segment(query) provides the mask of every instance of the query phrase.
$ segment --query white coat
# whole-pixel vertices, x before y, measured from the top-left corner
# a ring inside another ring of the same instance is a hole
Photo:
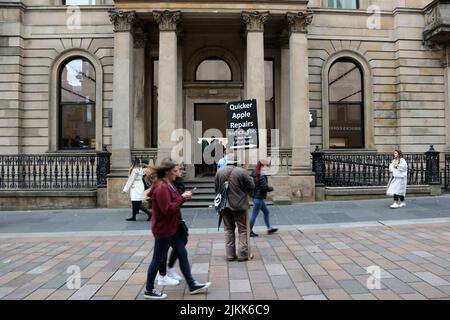
[[[129,192],[131,201],[141,201],[145,200],[145,193],[144,195],[145,187],[143,181],[144,172],[142,168],[134,168],[131,173],[126,184],[123,189],[125,193]]]
[[[390,196],[397,195],[406,196],[407,176],[407,164],[404,158],[401,158],[396,169],[392,162],[389,167],[389,171],[393,174],[388,184],[386,194]]]

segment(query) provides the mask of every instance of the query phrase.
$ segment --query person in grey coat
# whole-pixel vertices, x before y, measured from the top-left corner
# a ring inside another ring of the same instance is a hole
[[[236,166],[237,164],[236,156],[232,153],[227,155],[227,166],[217,171],[215,178],[215,190],[217,194],[228,177],[229,182],[228,197],[226,208],[223,214],[223,218],[226,241],[226,252],[228,261],[236,260],[241,261],[248,260],[248,248],[246,222],[246,211],[249,206],[249,200],[248,196],[253,194],[255,186],[253,180],[250,176],[247,171],[242,168]],[[236,255],[235,232],[236,226],[238,231],[238,235],[239,247]]]

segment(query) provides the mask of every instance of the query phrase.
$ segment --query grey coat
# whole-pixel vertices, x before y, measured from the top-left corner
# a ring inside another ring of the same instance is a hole
[[[227,165],[227,166],[217,171],[215,179],[215,188],[216,194],[220,190],[223,184],[226,180],[228,175],[232,168],[234,168],[230,176],[229,180],[228,199],[226,207],[232,211],[244,211],[248,208],[249,204],[248,197],[252,195],[255,187],[253,180],[250,176],[247,171],[239,167],[235,167],[231,165]]]

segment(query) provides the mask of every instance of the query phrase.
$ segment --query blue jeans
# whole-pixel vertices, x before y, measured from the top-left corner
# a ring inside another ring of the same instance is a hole
[[[271,227],[269,217],[269,211],[265,203],[264,199],[258,199],[254,198],[253,201],[253,206],[252,213],[250,221],[250,229],[252,232],[255,222],[260,210],[262,210],[264,214],[264,220],[267,228],[270,229]]]
[[[192,287],[195,281],[192,276],[190,266],[189,264],[187,251],[185,247],[186,244],[181,236],[177,233],[170,237],[162,239],[155,239],[154,247],[153,256],[151,263],[148,269],[147,275],[146,290],[151,292],[154,287],[154,283],[158,270],[162,263],[166,264],[168,250],[170,246],[174,250],[178,257],[181,271],[186,281],[190,288]]]

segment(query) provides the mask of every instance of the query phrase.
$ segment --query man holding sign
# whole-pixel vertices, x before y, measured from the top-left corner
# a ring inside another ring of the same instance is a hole
[[[249,259],[247,226],[248,222],[247,212],[249,206],[248,195],[252,195],[255,187],[253,180],[245,169],[236,166],[237,162],[236,157],[234,153],[229,153],[226,160],[227,166],[217,171],[215,179],[215,189],[216,193],[220,192],[226,180],[229,184],[228,187],[226,207],[222,215],[226,239],[226,252],[228,261],[235,261],[233,260],[244,261]],[[238,239],[239,247],[236,255],[235,234],[236,226],[238,230]]]
[[[248,196],[253,194],[255,186],[253,180],[248,173],[246,169],[235,167],[237,163],[235,154],[229,153],[226,160],[227,166],[217,172],[215,182],[216,193],[220,192],[225,181],[228,181],[228,189],[227,202],[225,211],[222,215],[226,237],[226,247],[227,257],[229,261],[235,260],[244,261],[252,258],[249,245],[250,228],[249,223],[249,205]],[[255,99],[227,103],[227,138],[230,150],[258,148],[259,143],[258,136],[258,124],[256,100]],[[237,224],[239,236],[239,248],[237,256],[235,250],[235,230]]]

